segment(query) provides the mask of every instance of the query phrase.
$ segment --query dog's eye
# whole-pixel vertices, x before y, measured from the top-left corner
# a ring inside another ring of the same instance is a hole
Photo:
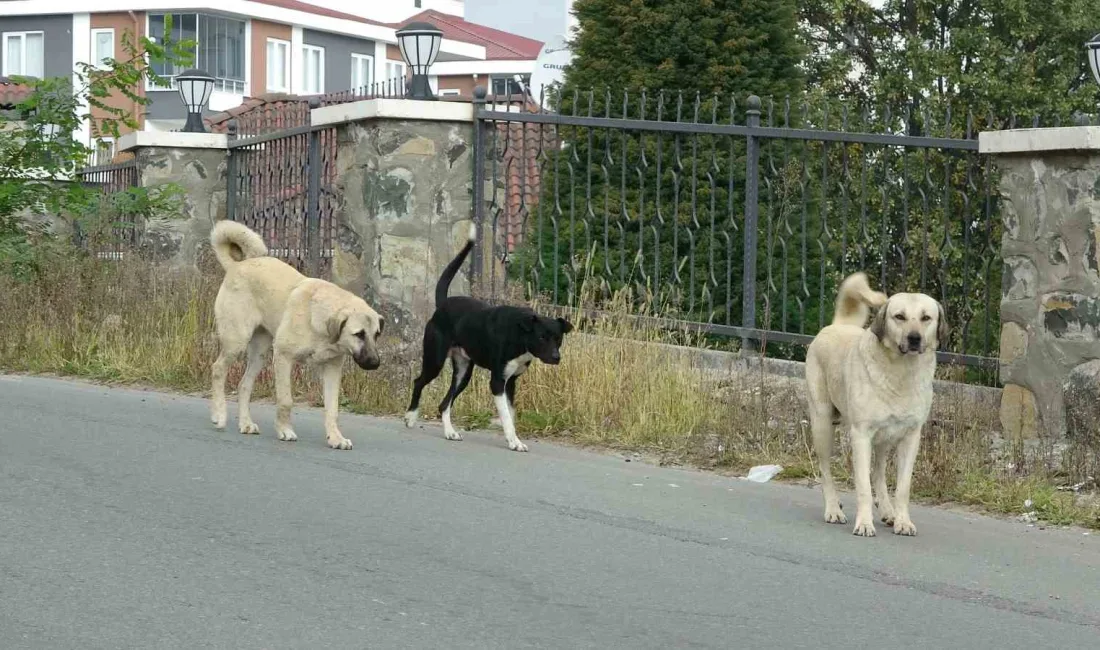
[[[353,335],[361,340],[365,340],[366,336],[366,334],[365,330],[359,330]]]
[[[894,316],[895,319],[899,321],[903,321],[907,319],[906,318],[904,314],[899,313]]]
[[[928,322],[932,320],[930,316],[926,315],[924,315],[921,317],[921,321],[924,322]]]

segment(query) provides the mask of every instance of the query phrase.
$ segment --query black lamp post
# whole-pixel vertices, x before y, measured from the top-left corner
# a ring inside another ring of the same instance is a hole
[[[404,61],[411,68],[412,76],[406,95],[408,99],[423,100],[435,100],[428,77],[428,70],[435,60],[439,53],[443,32],[433,25],[425,22],[413,22],[398,30],[396,36]]]
[[[1090,66],[1093,75],[1096,82],[1100,85],[1100,34],[1096,34],[1090,41],[1086,43],[1086,47]]]
[[[215,82],[214,78],[205,72],[197,69],[189,69],[176,76],[176,80],[178,91],[188,113],[187,121],[182,132],[205,133],[206,131],[202,118],[202,113],[209,101]]]

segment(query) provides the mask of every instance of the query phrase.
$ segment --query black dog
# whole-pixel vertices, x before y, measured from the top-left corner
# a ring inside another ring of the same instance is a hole
[[[474,365],[490,370],[490,388],[510,450],[525,452],[529,449],[516,435],[514,421],[514,401],[517,378],[526,371],[532,359],[537,358],[548,364],[559,364],[562,337],[574,328],[566,319],[543,317],[526,308],[507,306],[494,307],[482,301],[466,296],[448,297],[449,285],[474,246],[476,228],[471,226],[467,244],[444,269],[436,287],[436,310],[424,329],[422,373],[415,380],[410,404],[405,417],[407,426],[413,426],[418,416],[422,390],[440,374],[447,359],[451,359],[453,374],[451,386],[440,405],[445,436],[449,440],[462,440],[450,420],[450,406],[468,385]]]

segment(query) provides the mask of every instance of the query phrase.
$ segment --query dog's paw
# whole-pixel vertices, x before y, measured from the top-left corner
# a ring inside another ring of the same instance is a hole
[[[227,420],[226,415],[211,415],[211,421],[213,425],[216,429],[222,430],[226,428]]]
[[[876,536],[875,526],[869,521],[861,521],[857,519],[853,532],[854,535],[864,537],[872,537]]]
[[[293,430],[287,429],[288,430],[278,431],[278,440],[283,441],[295,441],[298,439],[296,434]]]
[[[328,446],[333,449],[340,450],[353,450],[353,445],[351,440],[339,435],[337,436],[328,436],[327,439]]]
[[[893,524],[894,535],[911,536],[917,536],[917,530],[915,524],[911,521],[898,519]]]
[[[404,420],[406,427],[410,428],[414,426],[418,419],[418,411],[408,411],[404,416]]]
[[[834,509],[828,507],[825,512],[825,522],[831,524],[846,524],[847,520],[846,516],[838,505],[838,507]]]
[[[887,512],[881,514],[880,519],[885,525],[890,526],[894,526],[895,522],[895,516],[893,512]]]
[[[520,452],[528,452],[528,448],[526,444],[521,441],[517,439],[517,440],[509,442],[509,449],[513,451]]]
[[[445,430],[444,435],[445,439],[452,441],[462,441],[463,439],[462,435],[458,432],[454,430]]]
[[[259,434],[260,432],[258,425],[253,422],[243,422],[239,424],[239,430],[241,434]]]

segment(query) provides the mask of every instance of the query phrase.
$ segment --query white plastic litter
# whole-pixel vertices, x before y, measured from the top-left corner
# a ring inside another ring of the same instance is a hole
[[[783,470],[782,466],[774,465],[753,466],[745,478],[750,481],[761,483],[768,482]]]

